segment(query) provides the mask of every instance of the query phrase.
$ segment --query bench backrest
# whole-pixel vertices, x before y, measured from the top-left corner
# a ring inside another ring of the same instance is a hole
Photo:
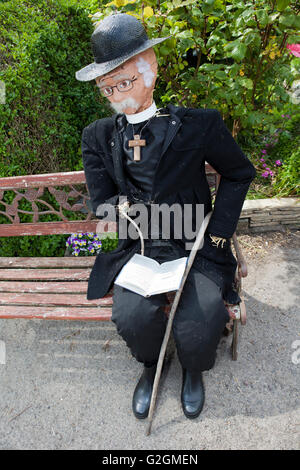
[[[0,178],[0,217],[6,221],[0,224],[0,237],[31,235],[67,234],[81,232],[97,232],[105,232],[116,231],[116,225],[106,222],[102,222],[96,218],[91,209],[84,171],[69,172],[22,176]],[[218,184],[219,176],[211,166],[206,163],[206,174],[209,185],[214,195]],[[7,191],[12,191],[14,195],[10,195],[11,203],[5,202],[5,195]],[[21,214],[32,221],[23,222],[20,218]],[[44,221],[50,216],[59,220],[51,221]],[[76,215],[82,220],[70,220]],[[21,202],[26,205],[26,210],[20,207]]]

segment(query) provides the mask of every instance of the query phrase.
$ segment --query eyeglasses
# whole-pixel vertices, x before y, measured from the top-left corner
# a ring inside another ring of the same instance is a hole
[[[133,82],[137,80],[139,78],[134,76],[132,79],[124,79],[116,84],[115,86],[102,86],[98,84],[96,84],[96,86],[99,90],[101,95],[105,97],[108,97],[113,95],[113,88],[117,88],[119,92],[126,92],[133,88]],[[154,65],[156,62],[155,60],[154,62],[150,64],[150,66]],[[139,72],[136,74],[140,75],[143,73]]]
[[[120,92],[126,92],[133,88],[133,82],[137,80],[136,76],[135,78],[129,79],[124,79],[116,84],[115,86],[104,86],[102,87],[98,85],[96,85],[100,92],[102,96],[107,97],[112,96],[113,94],[113,89],[116,88]]]

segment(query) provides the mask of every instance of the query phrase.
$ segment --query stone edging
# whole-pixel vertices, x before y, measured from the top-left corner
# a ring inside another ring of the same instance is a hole
[[[237,233],[250,233],[280,230],[283,231],[287,229],[300,229],[300,206],[298,198],[272,198],[268,199],[245,200],[237,227]]]

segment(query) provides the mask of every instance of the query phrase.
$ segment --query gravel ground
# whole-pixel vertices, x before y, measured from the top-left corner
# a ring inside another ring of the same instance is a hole
[[[0,449],[145,449],[149,450],[228,449],[299,449],[300,408],[299,403],[300,338],[299,319],[299,258],[300,232],[291,232],[238,237],[249,264],[249,274],[243,284],[247,308],[247,326],[241,327],[237,362],[231,360],[230,351],[231,336],[221,338],[215,368],[203,373],[206,390],[206,402],[200,417],[190,421],[183,415],[180,402],[181,370],[176,356],[165,370],[162,379],[151,435],[145,436],[147,422],[136,420],[131,411],[132,394],[142,367],[130,355],[125,345],[118,336],[112,323],[23,320],[1,320],[0,339],[6,343],[6,364],[0,365]]]

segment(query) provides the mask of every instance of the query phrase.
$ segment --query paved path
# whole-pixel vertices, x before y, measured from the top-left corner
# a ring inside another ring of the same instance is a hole
[[[0,449],[212,449],[299,449],[300,414],[299,409],[300,336],[299,319],[299,232],[288,236],[275,235],[267,246],[268,237],[240,237],[251,261],[249,276],[244,283],[248,312],[248,323],[242,330],[238,362],[232,362],[229,351],[231,338],[223,338],[219,344],[217,361],[213,370],[204,373],[207,397],[203,411],[199,418],[193,421],[185,418],[181,410],[180,399],[181,373],[177,357],[163,376],[151,437],[145,437],[146,422],[136,420],[131,412],[131,396],[142,367],[131,356],[115,331],[114,325],[109,323],[25,320],[1,320],[0,339],[6,342],[6,365],[0,365]],[[292,347],[298,345],[299,353]]]

